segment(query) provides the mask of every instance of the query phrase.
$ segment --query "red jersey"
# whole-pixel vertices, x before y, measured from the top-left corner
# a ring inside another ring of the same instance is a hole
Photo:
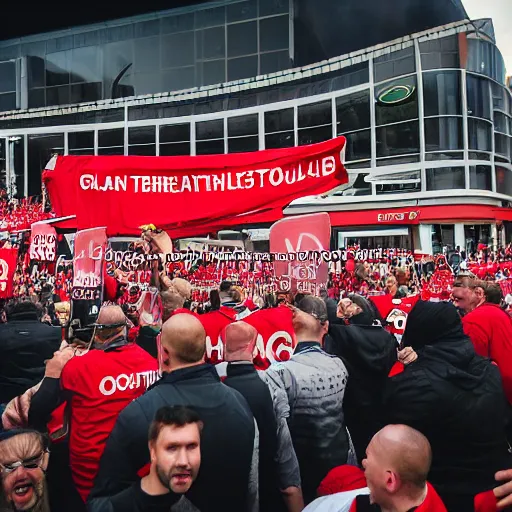
[[[122,409],[145,392],[147,388],[157,380],[158,361],[137,345],[130,344],[108,351],[92,350],[81,356],[74,357],[65,365],[61,378],[62,389],[71,393],[70,406],[71,406],[69,447],[72,476],[78,491],[85,502],[91,490],[99,468],[99,462],[108,438]]]

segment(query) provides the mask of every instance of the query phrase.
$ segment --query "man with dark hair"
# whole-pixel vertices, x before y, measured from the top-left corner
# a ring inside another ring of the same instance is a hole
[[[45,369],[45,361],[52,358],[53,354],[59,349],[61,341],[61,329],[40,323],[42,310],[35,304],[27,300],[21,300],[10,303],[6,309],[8,323],[0,324],[0,404],[6,404],[15,397],[21,395],[26,391],[40,382],[44,375]]]
[[[344,364],[339,358],[327,354],[323,349],[323,341],[329,327],[327,309],[323,299],[307,295],[295,309],[292,320],[298,343],[294,353],[290,360],[272,365],[267,371],[268,386],[280,388],[286,392],[290,409],[288,422],[301,473],[303,495],[305,503],[311,502],[316,496],[316,490],[321,481],[330,470],[347,462],[349,447],[348,435],[345,426],[343,411],[343,401],[348,374]]]
[[[236,391],[222,384],[214,367],[204,363],[206,344],[206,334],[201,323],[195,316],[188,314],[176,314],[165,323],[162,330],[161,349],[161,369],[165,374],[149,391],[126,407],[121,413],[107,443],[100,465],[100,470],[89,499],[89,512],[108,510],[108,503],[138,479],[138,473],[150,460],[147,439],[148,428],[155,414],[161,407],[183,405],[196,409],[204,422],[202,441],[202,458],[200,475],[188,494],[190,501],[202,512],[237,512],[252,509],[257,500],[254,488],[250,486],[253,470],[253,455],[256,442],[256,434],[254,418],[244,398]],[[229,481],[229,492],[226,492],[226,477]]]
[[[490,282],[491,283],[486,283],[485,291],[486,302],[490,304],[494,304],[500,306],[503,300],[503,294],[501,288],[499,284]]]
[[[201,460],[200,440],[203,424],[197,412],[184,406],[165,406],[158,410],[149,428],[148,443],[151,459],[150,471],[148,475],[111,499],[111,512],[144,512],[150,510],[154,512],[192,512],[198,510],[185,496],[198,476]]]

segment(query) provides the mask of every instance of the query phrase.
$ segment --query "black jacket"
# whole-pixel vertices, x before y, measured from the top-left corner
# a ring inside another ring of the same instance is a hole
[[[496,471],[512,467],[512,460],[508,450],[505,433],[508,409],[498,368],[488,360],[476,355],[469,339],[464,335],[460,319],[452,304],[419,302],[409,315],[402,343],[412,346],[418,353],[417,361],[405,367],[403,372],[389,379],[385,399],[386,422],[406,424],[422,432],[429,440],[432,448],[433,458],[429,481],[436,489],[450,512],[465,512],[473,509],[474,495],[496,487],[494,476]]]
[[[37,384],[43,379],[45,370],[45,361],[52,358],[55,351],[59,349],[61,341],[61,329],[41,323],[33,313],[26,313],[10,320],[6,323],[0,325],[0,404],[9,402],[13,398],[22,394],[27,390]]]
[[[112,509],[109,498],[118,494],[138,480],[137,472],[150,461],[147,438],[149,426],[157,410],[163,406],[184,405],[194,408],[199,414],[204,424],[201,441],[201,466],[198,477],[187,496],[201,512],[218,511],[220,506],[223,511],[236,512],[246,509],[248,496],[249,478],[253,453],[255,433],[254,418],[244,398],[236,391],[221,383],[214,366],[207,364],[181,369],[167,374],[143,395],[126,407],[121,413],[107,442],[93,490],[88,498],[88,511],[93,512],[108,511]]]
[[[383,393],[389,373],[397,359],[397,344],[394,336],[379,326],[372,326],[370,322],[364,322],[362,313],[352,318],[354,325],[331,325],[329,329],[330,339],[326,340],[324,348],[327,352],[341,358],[346,366],[349,376],[346,387],[343,403],[343,408],[347,427],[351,436],[358,459],[360,463],[365,456],[366,448],[374,434],[382,427],[383,413],[381,409]],[[355,322],[362,322],[358,326]]]
[[[243,363],[237,364],[229,363],[227,367],[227,377],[223,383],[240,392],[247,401],[257,423],[259,434],[259,497],[260,511],[265,512],[270,512],[283,510],[284,503],[278,488],[278,473],[275,459],[278,445],[277,434],[277,424],[271,395],[268,386],[258,375],[257,371],[252,363]]]

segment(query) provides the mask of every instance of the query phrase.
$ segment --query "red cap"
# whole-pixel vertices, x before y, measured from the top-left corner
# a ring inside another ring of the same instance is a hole
[[[361,469],[355,466],[347,465],[343,465],[332,469],[322,481],[317,490],[318,496],[324,496],[334,494],[340,492],[344,492],[363,488],[367,486],[367,484],[364,473]]]

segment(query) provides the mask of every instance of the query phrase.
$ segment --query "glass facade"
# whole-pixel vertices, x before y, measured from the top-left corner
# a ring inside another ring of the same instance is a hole
[[[399,194],[433,197],[444,191],[465,190],[475,194],[494,194],[498,200],[512,195],[512,95],[492,69],[499,69],[498,50],[488,51],[473,43],[466,47],[478,57],[468,57],[466,68],[460,69],[459,40],[478,41],[465,33],[444,36],[441,31],[438,37],[425,41],[414,41],[397,51],[369,53],[366,60],[337,69],[331,66],[312,76],[285,75],[281,80],[225,94],[220,90],[206,97],[180,99],[179,95],[157,101],[128,100],[107,108],[39,115],[0,116],[0,144],[7,136],[22,136],[21,153],[28,157],[17,161],[18,194],[34,195],[40,192],[40,171],[52,154],[140,155],[165,156],[247,152],[317,143],[343,134],[346,138],[346,163],[350,182],[335,192],[340,196],[395,196]],[[158,23],[135,25],[125,33],[119,26],[108,41],[98,44],[120,70],[133,63],[119,80],[112,75],[105,81],[105,57],[79,60],[82,71],[76,70],[75,47],[67,48],[65,42],[45,42],[41,73],[27,73],[33,90],[42,90],[46,99],[49,93],[72,102],[72,89],[83,76],[82,85],[97,83],[104,95],[106,84],[121,95],[136,83],[134,75],[152,75],[152,59],[158,61],[161,70],[178,70],[168,80],[196,80],[211,65],[211,73],[219,73],[215,81],[231,80],[230,65],[240,74],[259,74],[263,55],[283,50],[271,50],[290,39],[278,34],[280,19],[289,19],[289,2],[251,0],[185,15],[157,19]],[[71,39],[82,51],[90,42],[103,40],[84,37]],[[170,47],[184,47],[181,52],[161,52],[163,38]],[[475,58],[491,58],[489,66],[474,68]],[[11,94],[7,78],[0,94]],[[262,38],[261,26],[274,34]]]

